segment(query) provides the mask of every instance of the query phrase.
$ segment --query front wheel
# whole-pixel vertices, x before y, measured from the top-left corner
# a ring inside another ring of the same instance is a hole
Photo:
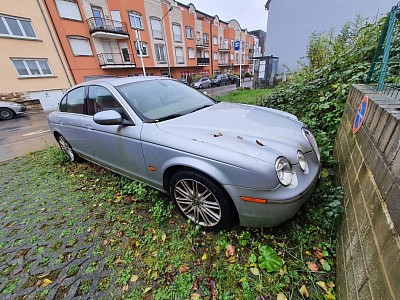
[[[196,224],[211,230],[228,228],[233,223],[235,214],[233,204],[228,195],[212,180],[203,174],[188,170],[184,170],[176,173],[172,178],[170,184],[170,194],[182,214]]]
[[[14,118],[15,114],[16,113],[12,110],[7,108],[0,108],[0,119],[6,120],[10,120],[10,119]]]
[[[78,161],[78,157],[76,153],[74,151],[71,146],[65,138],[61,135],[57,135],[56,139],[61,149],[67,156],[70,162],[76,162]]]

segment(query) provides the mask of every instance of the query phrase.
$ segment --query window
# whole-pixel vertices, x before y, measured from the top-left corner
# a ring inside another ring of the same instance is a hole
[[[193,31],[192,27],[188,26],[186,28],[186,38],[189,39],[193,39]]]
[[[205,51],[204,54],[204,56],[205,58],[209,58],[209,51]]]
[[[88,115],[93,115],[96,113],[107,110],[114,110],[121,114],[126,120],[126,115],[122,106],[121,105],[107,88],[100,86],[90,86],[88,95],[87,104],[87,111]],[[69,104],[69,97],[68,102]]]
[[[198,30],[196,33],[196,40],[200,40],[201,38],[201,34]]]
[[[30,20],[24,19],[8,16],[0,15],[0,36],[7,36],[25,38],[32,38],[32,39],[36,38],[36,35],[31,22]]]
[[[20,77],[41,77],[52,76],[52,72],[49,66],[48,61],[47,59],[12,59],[12,61],[16,70]]]
[[[85,87],[79,87],[69,92],[62,100],[60,104],[60,111],[63,112],[68,112],[72,113],[83,114],[85,113],[84,109]]]
[[[83,37],[75,36],[70,36],[68,38],[72,51],[75,56],[91,56],[93,55],[89,40],[89,39]]]
[[[181,26],[178,24],[172,24],[173,36],[175,42],[182,42]]]
[[[140,42],[138,41],[137,40],[135,45],[136,47],[137,54],[140,58],[140,52],[139,45],[141,45],[141,51],[143,56],[148,56],[148,47],[147,43],[146,43],[142,41]]]
[[[184,59],[183,48],[181,47],[176,47],[175,49],[176,61],[179,65],[180,64],[184,63]]]
[[[188,48],[188,58],[190,59],[194,59],[195,57],[195,55],[194,48]]]
[[[235,40],[231,39],[231,47],[235,46],[234,45],[234,41]]]
[[[163,35],[162,28],[161,20],[159,19],[154,18],[150,18],[150,22],[153,36],[154,39],[163,39]]]
[[[155,47],[156,52],[157,62],[161,63],[165,63],[166,62],[165,55],[164,45],[162,44],[156,44]]]
[[[63,18],[74,20],[82,21],[81,15],[79,9],[77,2],[73,0],[55,0],[55,2],[60,17]]]
[[[213,58],[214,60],[218,60],[218,52],[214,52],[213,54]]]
[[[209,35],[206,33],[204,33],[203,36],[204,43],[207,44],[209,43]]]
[[[142,19],[140,14],[136,12],[129,12],[129,17],[130,23],[132,28],[139,29],[143,29],[143,24]]]
[[[213,36],[213,44],[216,45],[218,44],[218,37],[217,36]]]

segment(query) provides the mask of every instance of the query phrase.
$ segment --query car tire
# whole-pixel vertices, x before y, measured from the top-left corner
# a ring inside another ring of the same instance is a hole
[[[79,161],[79,157],[78,156],[72,148],[71,146],[65,138],[65,137],[59,134],[56,137],[56,139],[61,149],[67,156],[69,161],[73,162],[77,162]]]
[[[226,229],[233,224],[237,215],[232,201],[227,193],[213,180],[201,173],[189,170],[182,170],[174,174],[170,182],[170,194],[182,215],[205,229],[212,230]]]
[[[6,108],[0,108],[0,119],[5,120],[9,120],[15,117],[15,112],[13,110]]]

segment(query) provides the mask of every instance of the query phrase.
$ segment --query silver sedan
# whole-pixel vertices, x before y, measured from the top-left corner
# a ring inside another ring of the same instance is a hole
[[[26,110],[26,108],[22,105],[14,102],[6,101],[0,101],[0,120],[8,120],[13,118],[17,115],[23,114]]]
[[[101,79],[80,84],[69,90],[60,102],[59,111],[51,113],[48,118],[49,125],[56,139],[71,161],[81,157],[130,178],[142,181],[155,188],[169,194],[183,215],[199,225],[211,229],[226,228],[237,222],[248,227],[269,227],[278,225],[292,217],[311,195],[318,179],[320,168],[319,154],[316,142],[310,131],[293,115],[273,109],[253,106],[218,102],[195,90],[175,80],[159,77],[135,77],[135,78]]]

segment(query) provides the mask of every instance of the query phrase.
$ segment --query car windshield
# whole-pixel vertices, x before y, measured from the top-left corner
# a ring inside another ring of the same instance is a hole
[[[156,122],[180,116],[211,105],[216,104],[213,100],[201,93],[188,86],[173,80],[163,79],[149,80],[123,85],[117,88],[128,103],[141,118],[147,122]]]

